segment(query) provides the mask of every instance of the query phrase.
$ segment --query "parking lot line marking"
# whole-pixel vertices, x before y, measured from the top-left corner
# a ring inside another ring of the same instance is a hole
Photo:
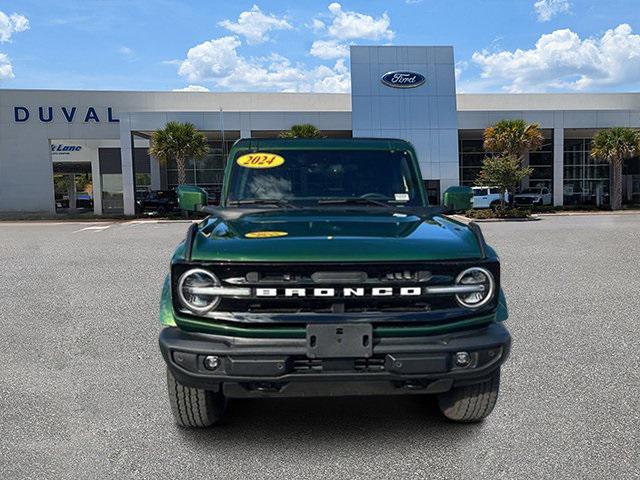
[[[151,219],[153,220],[134,220],[127,222],[123,224],[126,225],[133,227],[140,225],[147,224],[156,224],[160,221],[156,220]]]
[[[109,228],[111,224],[104,226],[91,226],[80,229],[73,232],[73,233],[77,233],[85,231],[92,231],[95,233],[102,231]]]

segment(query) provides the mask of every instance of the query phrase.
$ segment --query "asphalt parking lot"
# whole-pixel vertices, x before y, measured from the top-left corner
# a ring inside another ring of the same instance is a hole
[[[536,222],[485,223],[482,230],[501,255],[504,285],[512,318],[507,322],[515,340],[512,355],[503,370],[500,398],[492,415],[481,425],[458,425],[442,420],[432,399],[420,397],[248,400],[232,402],[225,425],[205,431],[180,430],[173,423],[165,391],[164,365],[157,347],[159,294],[171,252],[187,230],[184,223],[102,223],[98,224],[0,223],[0,317],[3,343],[0,354],[0,478],[462,478],[638,478],[640,451],[640,215],[550,216]]]

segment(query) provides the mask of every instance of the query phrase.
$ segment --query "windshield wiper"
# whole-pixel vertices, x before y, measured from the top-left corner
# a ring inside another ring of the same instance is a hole
[[[241,200],[229,201],[228,204],[229,206],[250,205],[272,205],[294,209],[299,209],[299,207],[295,205],[284,199],[243,199]]]
[[[397,210],[397,207],[386,202],[380,201],[365,197],[348,197],[346,198],[323,198],[318,200],[317,203],[321,205],[342,204],[347,205],[351,204],[352,205],[374,205],[383,207],[389,209]]]

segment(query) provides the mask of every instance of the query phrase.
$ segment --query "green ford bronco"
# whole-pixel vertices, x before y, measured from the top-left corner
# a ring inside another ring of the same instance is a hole
[[[429,207],[414,148],[407,141],[391,139],[243,139],[236,142],[228,158],[220,207],[195,205],[191,208],[210,214],[201,223],[192,225],[171,259],[171,271],[165,281],[160,304],[160,348],[166,364],[170,405],[178,425],[199,428],[220,422],[229,398],[409,394],[436,394],[442,414],[453,421],[478,422],[491,412],[497,399],[501,366],[509,355],[511,338],[503,323],[509,314],[500,284],[500,264],[496,252],[487,245],[477,225],[460,223]]]

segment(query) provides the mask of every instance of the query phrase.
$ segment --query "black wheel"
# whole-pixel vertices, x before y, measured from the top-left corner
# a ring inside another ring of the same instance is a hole
[[[490,204],[490,208],[495,211],[496,210],[500,207],[500,201],[495,201]]]
[[[207,427],[218,423],[224,415],[226,408],[226,400],[222,393],[209,391],[197,388],[185,386],[179,383],[167,368],[167,382],[170,405],[175,420],[178,425],[184,427]]]
[[[439,407],[444,416],[453,421],[470,423],[481,421],[491,413],[496,403],[499,390],[500,376],[500,372],[498,369],[488,381],[473,385],[453,388],[452,390],[438,396],[438,401]]]

